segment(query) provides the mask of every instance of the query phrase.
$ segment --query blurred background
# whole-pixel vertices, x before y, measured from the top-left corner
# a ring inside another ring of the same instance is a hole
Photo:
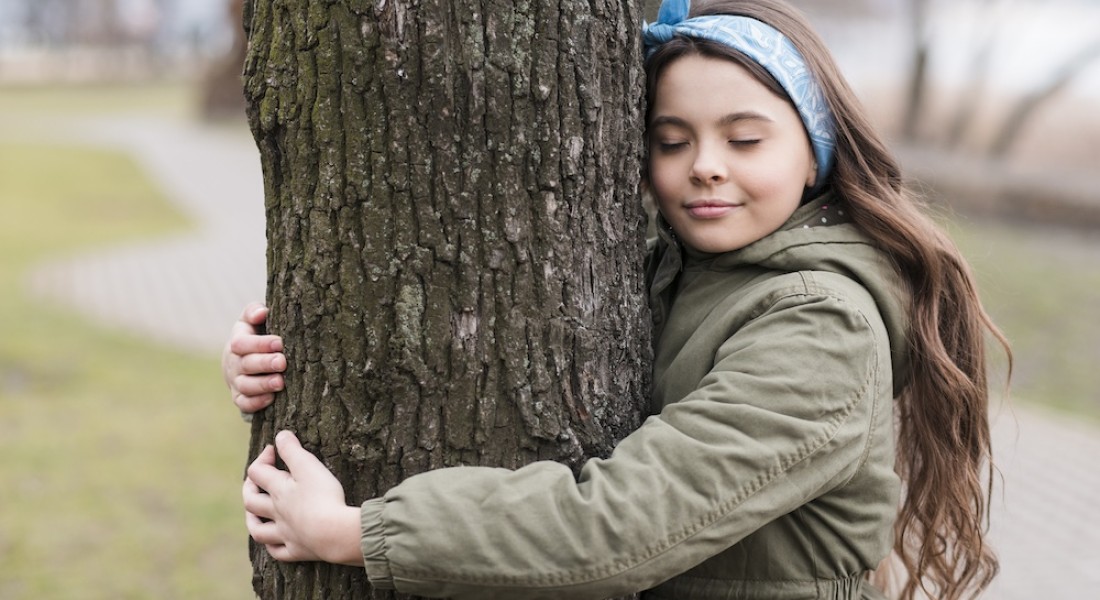
[[[220,381],[217,353],[243,304],[265,295],[263,197],[258,157],[244,121],[239,78],[244,47],[237,0],[0,0],[0,454],[0,598],[252,598],[239,491],[248,434]],[[993,413],[1000,471],[991,524],[992,538],[1002,555],[1003,572],[988,599],[1091,598],[1100,584],[1100,519],[1093,508],[1100,480],[1100,214],[1100,0],[823,0],[798,2],[828,42],[855,90],[974,267],[987,307],[1013,342],[1016,360],[1010,397],[996,400]],[[993,381],[1002,381],[1006,363],[998,358]]]

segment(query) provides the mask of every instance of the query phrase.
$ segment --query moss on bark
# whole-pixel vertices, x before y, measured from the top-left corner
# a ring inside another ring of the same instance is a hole
[[[639,423],[648,395],[650,341],[642,278],[644,218],[637,196],[641,147],[638,2],[545,2],[252,0],[245,9],[250,46],[245,73],[250,122],[262,157],[267,201],[270,329],[285,338],[288,358],[287,391],[253,422],[252,456],[280,429],[292,428],[344,483],[349,502],[361,502],[424,470],[457,465],[519,466],[540,459],[561,460],[578,468],[587,457],[603,455]],[[261,598],[384,598],[370,589],[361,570],[326,566],[274,564],[261,548],[253,548],[254,586]]]

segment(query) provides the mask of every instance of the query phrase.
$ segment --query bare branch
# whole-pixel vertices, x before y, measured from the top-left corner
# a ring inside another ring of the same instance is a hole
[[[1006,119],[989,150],[989,155],[1000,158],[1006,155],[1029,121],[1039,109],[1066,87],[1095,60],[1100,57],[1100,38],[1083,49],[1064,64],[1053,76],[1046,85],[1025,96],[1015,107]]]

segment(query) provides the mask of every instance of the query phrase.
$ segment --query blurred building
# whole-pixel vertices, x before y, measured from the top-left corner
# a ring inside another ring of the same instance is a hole
[[[234,41],[225,0],[0,0],[0,82],[71,81],[133,78],[169,75],[187,75],[194,72],[207,60],[225,53]]]

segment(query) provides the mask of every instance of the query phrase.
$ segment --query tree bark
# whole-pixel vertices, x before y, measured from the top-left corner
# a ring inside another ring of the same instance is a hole
[[[649,319],[643,296],[644,215],[637,197],[641,140],[640,4],[635,0],[486,1],[454,0],[248,0],[244,15],[250,43],[245,72],[249,120],[263,163],[267,214],[270,330],[284,337],[288,362],[287,391],[254,420],[250,458],[282,428],[293,429],[342,481],[351,504],[374,498],[403,479],[424,470],[461,465],[516,467],[536,460],[555,459],[579,468],[588,457],[607,455],[616,441],[637,427],[648,400],[650,359]],[[363,570],[317,564],[278,564],[257,546],[252,548],[254,590],[263,598],[390,598],[369,588]]]

